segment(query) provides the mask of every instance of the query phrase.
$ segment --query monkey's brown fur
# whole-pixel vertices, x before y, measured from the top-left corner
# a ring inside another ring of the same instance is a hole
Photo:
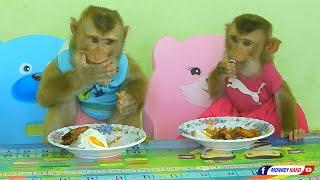
[[[272,37],[272,25],[268,21],[261,17],[256,15],[249,14],[245,14],[235,18],[232,23],[227,25],[226,32],[226,43],[225,58],[232,58],[236,56],[248,58],[250,55],[256,56],[251,59],[256,59],[260,64],[261,68],[267,61],[272,60],[272,54],[276,52],[280,43],[280,41]],[[283,83],[279,89],[275,94],[275,100],[277,108],[281,122],[282,130],[285,131],[294,131],[297,127],[297,118],[296,111],[295,100],[287,83],[284,80]],[[248,37],[255,37],[252,35],[258,31],[256,30],[263,30],[264,34],[264,37],[252,38],[263,47],[261,50],[257,49],[251,49],[251,52],[245,52],[235,48],[229,43],[230,37],[230,30],[236,30],[241,38],[241,36]],[[211,72],[208,78],[208,92],[212,98],[216,99],[222,95],[225,89],[226,85],[225,79],[226,77],[223,71],[221,64],[218,64],[216,68]],[[248,69],[243,67],[242,69]],[[256,70],[259,72],[259,69]],[[238,53],[235,55],[233,54]]]
[[[75,68],[65,73],[63,73],[58,69],[56,61],[52,61],[46,68],[41,79],[37,95],[37,100],[40,105],[48,108],[48,113],[45,118],[44,123],[44,140],[46,140],[46,136],[53,130],[63,127],[73,125],[79,108],[79,103],[77,97],[77,93],[88,86],[90,84],[97,83],[96,71],[99,71],[94,66],[87,68]],[[79,22],[72,22],[70,26],[73,34],[70,47],[72,51],[85,50],[87,54],[87,57],[95,57],[92,50],[90,53],[89,45],[83,49],[85,43],[84,40],[77,39],[77,36],[85,34],[82,28],[84,27],[91,28],[89,32],[98,33],[98,38],[108,38],[108,33],[114,33],[112,37],[116,34],[118,39],[113,46],[107,46],[105,50],[107,52],[102,57],[118,59],[123,47],[126,34],[127,27],[123,27],[121,18],[117,14],[117,12],[104,8],[89,6],[82,14]],[[140,116],[140,112],[143,105],[147,84],[147,78],[134,59],[128,57],[128,74],[126,79],[119,92],[124,91],[133,98],[136,104],[136,110],[134,113],[127,115],[123,115],[117,110],[110,119],[107,120],[106,123],[114,123],[132,125],[136,127],[142,128],[142,124]],[[88,25],[82,25],[91,19],[95,27],[88,27]],[[121,33],[113,32],[115,28],[121,29]],[[112,20],[111,26],[105,20]],[[122,33],[122,27],[124,30]],[[101,52],[96,51],[101,54]]]

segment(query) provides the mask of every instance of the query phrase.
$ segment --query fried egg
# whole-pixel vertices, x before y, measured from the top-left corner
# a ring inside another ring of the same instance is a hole
[[[90,128],[90,129],[87,130],[79,136],[78,140],[80,144],[79,146],[86,148],[104,148],[108,147],[107,140],[106,142],[106,137],[101,133],[98,130]]]

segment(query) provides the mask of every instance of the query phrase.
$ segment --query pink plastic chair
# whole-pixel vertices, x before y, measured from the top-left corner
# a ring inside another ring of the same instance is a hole
[[[224,36],[215,36],[200,36],[192,37],[186,40],[178,41],[170,37],[164,37],[159,40],[155,46],[153,53],[153,73],[150,79],[144,107],[144,112],[143,116],[144,122],[144,126],[146,133],[155,139],[174,139],[180,137],[177,132],[178,126],[182,123],[195,118],[201,114],[211,103],[207,90],[206,78],[210,72],[216,65],[223,55],[224,45]]]

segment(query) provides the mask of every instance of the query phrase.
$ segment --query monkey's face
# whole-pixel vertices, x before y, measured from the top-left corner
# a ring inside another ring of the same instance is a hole
[[[265,34],[263,30],[256,30],[250,33],[246,34],[240,34],[237,30],[235,26],[236,25],[231,25],[228,29],[226,35],[226,51],[230,59],[233,59],[240,63],[252,59],[258,59],[261,55],[263,53],[266,42]]]
[[[100,64],[110,60],[117,63],[120,52],[121,53],[124,40],[125,36],[124,28],[118,23],[111,31],[104,33],[96,29],[91,19],[88,19],[83,21],[83,22],[79,24],[79,28],[74,38],[76,45],[77,50],[86,55],[87,63],[96,64]]]

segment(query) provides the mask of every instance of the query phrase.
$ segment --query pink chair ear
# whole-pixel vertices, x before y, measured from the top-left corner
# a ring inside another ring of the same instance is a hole
[[[161,57],[160,57],[163,53],[164,52],[168,51],[168,49],[176,40],[171,37],[167,36],[163,36],[165,37],[160,38],[156,43],[155,47],[153,49],[153,53],[152,64],[153,70],[155,70],[157,65],[163,62],[160,62]]]

